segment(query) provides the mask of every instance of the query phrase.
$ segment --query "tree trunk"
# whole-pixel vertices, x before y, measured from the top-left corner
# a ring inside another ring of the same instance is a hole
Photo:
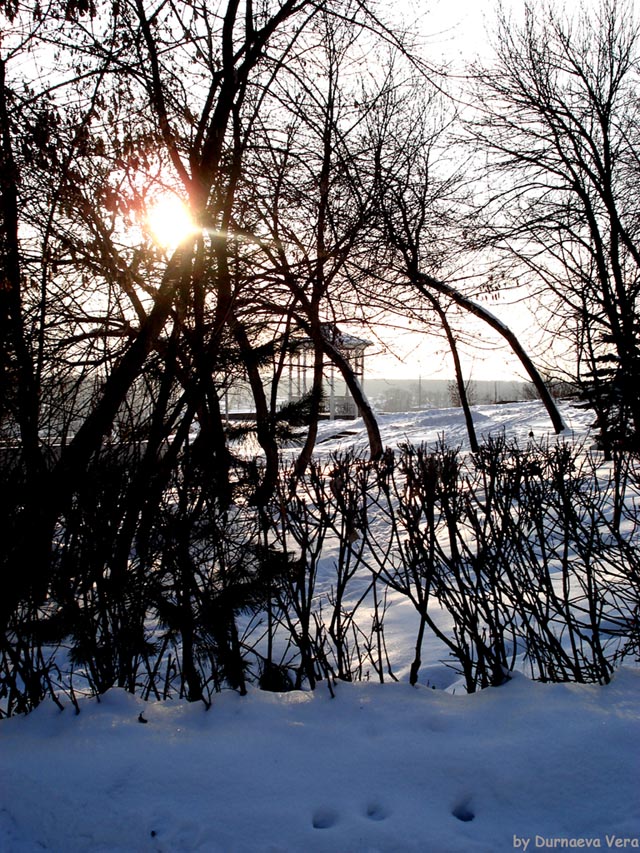
[[[348,360],[340,353],[338,349],[325,338],[323,338],[322,345],[325,353],[340,371],[352,395],[360,414],[364,421],[368,436],[371,460],[380,459],[384,450],[378,424],[373,411]]]
[[[456,377],[456,381],[461,404],[463,410],[471,449],[475,454],[479,449],[478,443],[467,393],[464,379],[456,340],[445,313],[438,301],[433,295],[429,294],[428,298],[438,315],[446,334],[453,360]]]
[[[509,344],[513,352],[517,356],[533,383],[549,415],[556,433],[564,431],[566,426],[558,409],[544,381],[528,355],[513,332],[489,311],[451,286],[416,270],[412,270],[409,274],[412,282],[423,295],[432,300],[431,289],[449,297],[454,302],[475,316],[481,319],[502,336]]]

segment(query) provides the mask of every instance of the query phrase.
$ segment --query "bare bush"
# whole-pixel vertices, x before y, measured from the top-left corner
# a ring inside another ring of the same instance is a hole
[[[277,691],[365,679],[395,679],[384,630],[387,608],[406,598],[419,614],[408,681],[418,683],[426,633],[436,636],[469,692],[503,683],[516,667],[543,681],[608,682],[616,666],[639,651],[638,471],[636,457],[620,457],[611,462],[563,442],[518,444],[499,435],[485,441],[476,453],[463,453],[442,443],[434,447],[406,445],[373,461],[345,451],[322,463],[316,459],[299,475],[295,465],[282,467],[271,502],[257,507],[250,499],[261,476],[254,461],[234,467],[235,500],[222,502],[195,449],[184,445],[165,476],[159,463],[143,494],[139,489],[145,446],[106,447],[89,468],[83,488],[68,505],[53,544],[55,570],[48,582],[44,606],[27,601],[14,614],[3,653],[2,713],[26,712],[47,696],[99,694],[115,685],[157,699],[176,695],[210,704],[216,692],[226,688],[244,692],[249,682]],[[20,499],[20,465],[14,465],[15,501]]]

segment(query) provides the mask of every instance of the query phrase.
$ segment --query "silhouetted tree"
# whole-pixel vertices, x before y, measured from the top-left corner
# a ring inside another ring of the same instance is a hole
[[[379,218],[389,273],[398,284],[388,290],[391,301],[395,298],[399,311],[408,291],[413,296],[409,303],[414,311],[421,302],[426,312],[434,312],[444,330],[456,364],[458,360],[456,336],[443,311],[442,303],[455,305],[465,316],[479,319],[505,340],[536,387],[557,433],[564,429],[563,420],[537,368],[516,334],[478,299],[475,291],[467,292],[455,280],[447,281],[447,265],[459,266],[459,253],[469,251],[469,237],[461,228],[467,202],[463,163],[445,153],[448,137],[446,124],[454,118],[442,116],[437,92],[426,99],[413,81],[404,91],[400,86],[391,92],[376,113],[374,131],[376,140],[374,160],[379,198]],[[473,442],[473,427],[467,407],[467,421]],[[463,388],[459,363],[456,368],[459,387]],[[475,289],[483,292],[483,283]]]
[[[605,446],[620,440],[636,445],[640,424],[640,404],[637,392],[640,359],[637,305],[640,256],[638,206],[638,109],[636,96],[639,31],[632,4],[615,0],[603,0],[598,7],[557,11],[553,5],[526,5],[523,24],[516,24],[502,13],[495,38],[497,61],[489,68],[476,70],[478,112],[470,128],[474,142],[485,153],[489,187],[483,214],[485,245],[505,251],[513,272],[543,288],[543,303],[551,304],[554,334],[570,335],[577,348],[577,377],[585,396],[596,410]]]

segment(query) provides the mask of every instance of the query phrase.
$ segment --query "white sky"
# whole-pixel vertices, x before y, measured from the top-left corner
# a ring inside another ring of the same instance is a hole
[[[476,54],[486,53],[488,48],[487,31],[491,31],[496,16],[496,12],[500,5],[516,16],[524,7],[524,0],[451,0],[395,0],[394,10],[401,22],[406,24],[413,20],[417,22],[421,34],[427,44],[429,54],[434,62],[444,60],[462,66]]]

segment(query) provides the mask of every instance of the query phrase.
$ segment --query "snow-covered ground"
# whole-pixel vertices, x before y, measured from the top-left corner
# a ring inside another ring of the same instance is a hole
[[[608,686],[533,683],[519,673],[503,686],[472,695],[404,683],[339,684],[332,699],[325,685],[312,692],[263,693],[253,689],[244,698],[230,691],[219,694],[210,710],[181,702],[145,702],[118,690],[81,702],[78,716],[70,705],[62,712],[49,700],[28,716],[0,721],[0,851],[4,853],[94,851],[201,851],[205,853],[304,853],[311,850],[332,853],[457,853],[570,848],[631,849],[640,847],[640,670],[624,666]],[[451,445],[465,444],[464,425],[458,409],[382,417],[383,441],[436,441],[443,434]],[[522,440],[549,432],[548,419],[538,403],[485,407],[476,409],[478,431],[504,430]],[[362,423],[322,424],[319,452],[326,453],[352,443],[367,446]],[[570,432],[584,437],[590,420],[588,412],[567,408],[563,410]],[[402,615],[394,616],[394,636],[402,634]],[[426,644],[423,671],[432,664]],[[407,637],[414,637],[413,622],[407,619]]]
[[[466,448],[469,443],[463,413],[460,408],[444,408],[397,414],[384,414],[379,416],[379,423],[384,445],[394,447],[403,442],[436,444],[443,437],[449,446]],[[483,436],[504,431],[505,435],[524,444],[531,437],[537,440],[543,440],[548,436],[554,436],[549,416],[541,403],[535,401],[526,403],[512,403],[474,406],[472,411],[475,429],[480,440]],[[366,452],[367,444],[367,434],[362,420],[350,421],[325,421],[320,424],[317,452],[325,454],[352,446]],[[585,437],[594,419],[593,412],[567,404],[561,404],[560,408],[566,427],[563,438],[581,440]]]
[[[27,718],[13,718],[0,723],[0,772],[1,776],[0,847],[5,853],[95,851],[202,851],[208,853],[304,853],[309,850],[342,853],[483,853],[550,846],[564,839],[607,849],[613,836],[638,846],[640,835],[640,671],[623,668],[609,686],[543,685],[518,676],[503,686],[472,695],[456,694],[403,684],[342,684],[333,700],[325,688],[312,693],[269,694],[251,690],[246,697],[224,692],[210,709],[179,703],[147,703],[114,689],[100,701],[84,700],[80,715],[47,702]]]

